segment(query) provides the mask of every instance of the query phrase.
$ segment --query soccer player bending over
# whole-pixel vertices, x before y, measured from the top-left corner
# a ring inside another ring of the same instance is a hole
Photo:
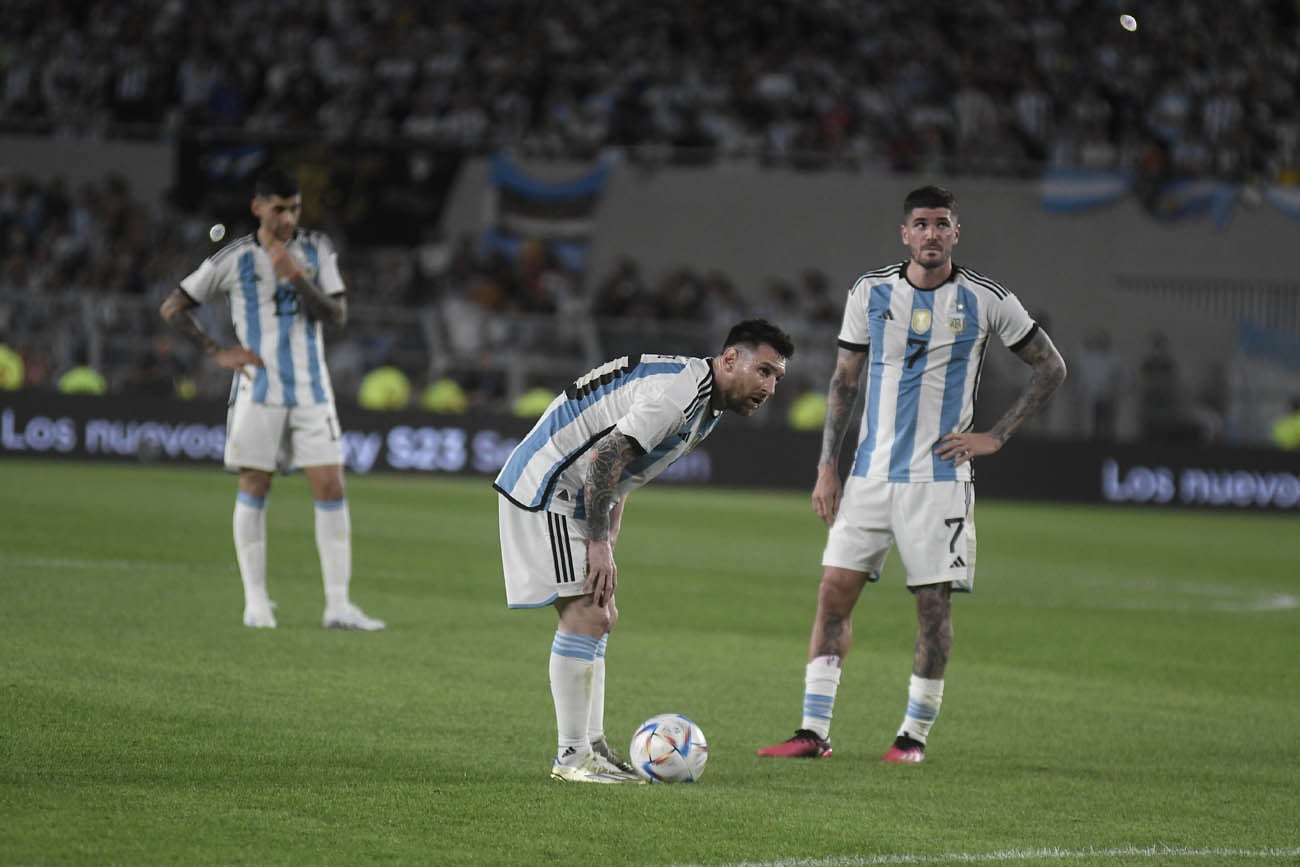
[[[952,640],[951,593],[972,590],[976,552],[971,459],[998,451],[1026,418],[1041,408],[1066,377],[1065,364],[1047,334],[1032,320],[1016,297],[1000,284],[951,261],[960,234],[955,197],[946,189],[929,185],[910,192],[903,205],[902,243],[909,248],[909,260],[861,275],[848,293],[839,339],[812,502],[815,512],[830,526],[806,670],[802,723],[790,740],[757,751],[768,757],[825,757],[831,754],[829,730],[843,662],[852,644],[852,612],[866,583],[877,581],[890,548],[896,544],[915,600],[918,626],[905,716],[884,762],[915,763],[923,761],[927,739],[940,708]],[[1030,380],[1012,406],[988,432],[972,431],[975,393],[985,346],[994,334],[1033,369]],[[837,461],[865,367],[869,373],[856,456],[846,482],[842,487]]]
[[[609,747],[604,734],[605,656],[608,637],[619,619],[614,597],[619,579],[613,555],[628,494],[660,475],[712,432],[725,410],[748,416],[772,396],[794,350],[790,336],[764,320],[746,320],[732,327],[719,354],[709,358],[657,355],[619,358],[589,371],[560,393],[506,461],[493,486],[499,493],[499,525],[507,603],[510,608],[556,607],[559,625],[552,639],[549,672],[558,730],[558,748],[550,776],[559,781],[601,783],[641,783],[626,760]]]
[[[269,168],[257,178],[251,208],[259,223],[256,232],[231,242],[202,263],[163,303],[159,313],[174,329],[234,375],[227,425],[224,465],[240,474],[232,529],[245,598],[243,623],[252,628],[275,628],[276,622],[266,587],[266,513],[273,472],[278,468],[302,468],[315,501],[315,533],[326,597],[324,627],[371,631],[385,628],[384,622],[368,616],[350,601],[351,554],[350,517],[344,487],[340,431],[324,349],[322,321],[341,327],[347,319],[345,292],[333,244],[325,234],[298,228],[303,200],[296,179],[281,168]],[[228,296],[237,344],[223,347],[206,334],[192,312],[194,307],[222,294]]]

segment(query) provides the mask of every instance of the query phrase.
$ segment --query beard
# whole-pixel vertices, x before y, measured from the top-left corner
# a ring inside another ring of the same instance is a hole
[[[911,260],[924,269],[932,270],[944,267],[950,259],[950,252],[939,248],[923,248],[913,253]]]

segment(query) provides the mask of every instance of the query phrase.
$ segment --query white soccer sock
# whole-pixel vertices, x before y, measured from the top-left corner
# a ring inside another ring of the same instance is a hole
[[[315,534],[328,608],[348,604],[351,571],[350,518],[347,500],[343,498],[335,501],[315,501]]]
[[[828,738],[834,703],[841,674],[840,657],[834,655],[817,657],[808,663],[806,669],[805,690],[801,728],[811,730],[823,739]]]
[[[573,747],[580,757],[589,751],[587,730],[592,700],[593,671],[599,640],[586,635],[556,631],[552,644],[549,665],[549,677],[556,715],[558,735],[558,754],[563,754],[568,747]]]
[[[588,741],[594,742],[604,737],[604,728],[603,724],[604,714],[605,682],[606,663],[605,656],[609,633],[605,633],[597,643],[592,672],[590,696],[590,708],[587,726]]]
[[[944,679],[924,679],[912,674],[910,679],[907,710],[904,720],[897,734],[901,736],[905,735],[924,744],[940,709],[944,685]]]
[[[237,495],[233,516],[233,534],[237,560],[245,595],[245,604],[266,604],[268,600],[266,581],[266,514],[267,498],[254,496],[240,491]]]

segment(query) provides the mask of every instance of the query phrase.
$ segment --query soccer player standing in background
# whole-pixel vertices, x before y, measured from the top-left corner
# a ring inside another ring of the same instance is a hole
[[[1028,417],[1040,409],[1066,377],[1065,364],[1048,335],[1035,323],[1015,296],[996,282],[951,261],[960,234],[955,197],[946,189],[929,185],[912,191],[904,200],[901,236],[910,253],[908,261],[863,274],[849,292],[839,338],[836,366],[828,388],[828,406],[812,502],[815,512],[830,526],[807,665],[801,725],[790,740],[757,750],[761,757],[825,757],[831,755],[829,729],[843,662],[852,642],[851,614],[865,584],[877,581],[890,547],[897,545],[916,604],[918,627],[905,715],[893,745],[883,756],[885,762],[916,763],[924,759],[926,741],[939,710],[952,642],[951,592],[970,592],[976,570],[971,459],[998,451]],[[987,340],[994,334],[1033,369],[1028,383],[1006,414],[987,432],[972,431],[975,394]],[[837,460],[866,366],[868,383],[857,451],[846,483],[842,487]]]
[[[342,449],[334,397],[325,360],[322,321],[339,328],[347,319],[345,291],[334,246],[325,234],[299,228],[302,200],[296,177],[274,166],[257,177],[251,209],[259,224],[255,232],[232,242],[207,259],[172,292],[159,308],[162,318],[222,367],[234,372],[224,458],[227,468],[240,473],[232,528],[245,597],[244,625],[268,629],[276,626],[266,578],[266,508],[275,469],[302,468],[315,502],[315,533],[326,597],[324,627],[372,631],[385,628],[384,622],[368,616],[350,600],[351,556],[350,514],[344,490]],[[222,293],[228,295],[237,344],[223,347],[206,334],[191,309]]]
[[[506,461],[494,483],[499,496],[500,542],[509,608],[556,607],[559,622],[550,647],[549,672],[558,730],[558,750],[550,775],[561,782],[640,783],[631,765],[609,747],[604,735],[605,651],[609,634],[618,620],[615,598],[617,571],[613,555],[628,494],[655,478],[709,435],[726,409],[748,417],[773,394],[795,349],[789,335],[764,320],[746,320],[732,327],[719,354],[711,358],[659,355],[620,358],[591,370],[560,393]]]

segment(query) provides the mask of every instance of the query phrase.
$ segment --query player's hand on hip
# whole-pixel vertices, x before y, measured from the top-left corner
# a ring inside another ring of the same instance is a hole
[[[239,371],[241,375],[251,378],[248,367],[261,368],[265,366],[262,358],[255,352],[241,345],[219,348],[211,355],[217,364],[224,369]]]
[[[584,593],[590,593],[596,606],[604,606],[612,599],[617,585],[617,569],[613,558],[612,545],[608,540],[596,541],[587,541],[587,573],[584,585]]]
[[[842,492],[842,485],[835,466],[823,465],[818,467],[818,476],[812,495],[812,503],[815,513],[829,526],[833,523],[840,503]]]
[[[941,438],[935,449],[936,455],[942,459],[953,461],[954,466],[959,466],[977,456],[992,454],[1000,449],[1002,443],[995,437],[988,433],[968,432],[970,433],[950,433]]]

